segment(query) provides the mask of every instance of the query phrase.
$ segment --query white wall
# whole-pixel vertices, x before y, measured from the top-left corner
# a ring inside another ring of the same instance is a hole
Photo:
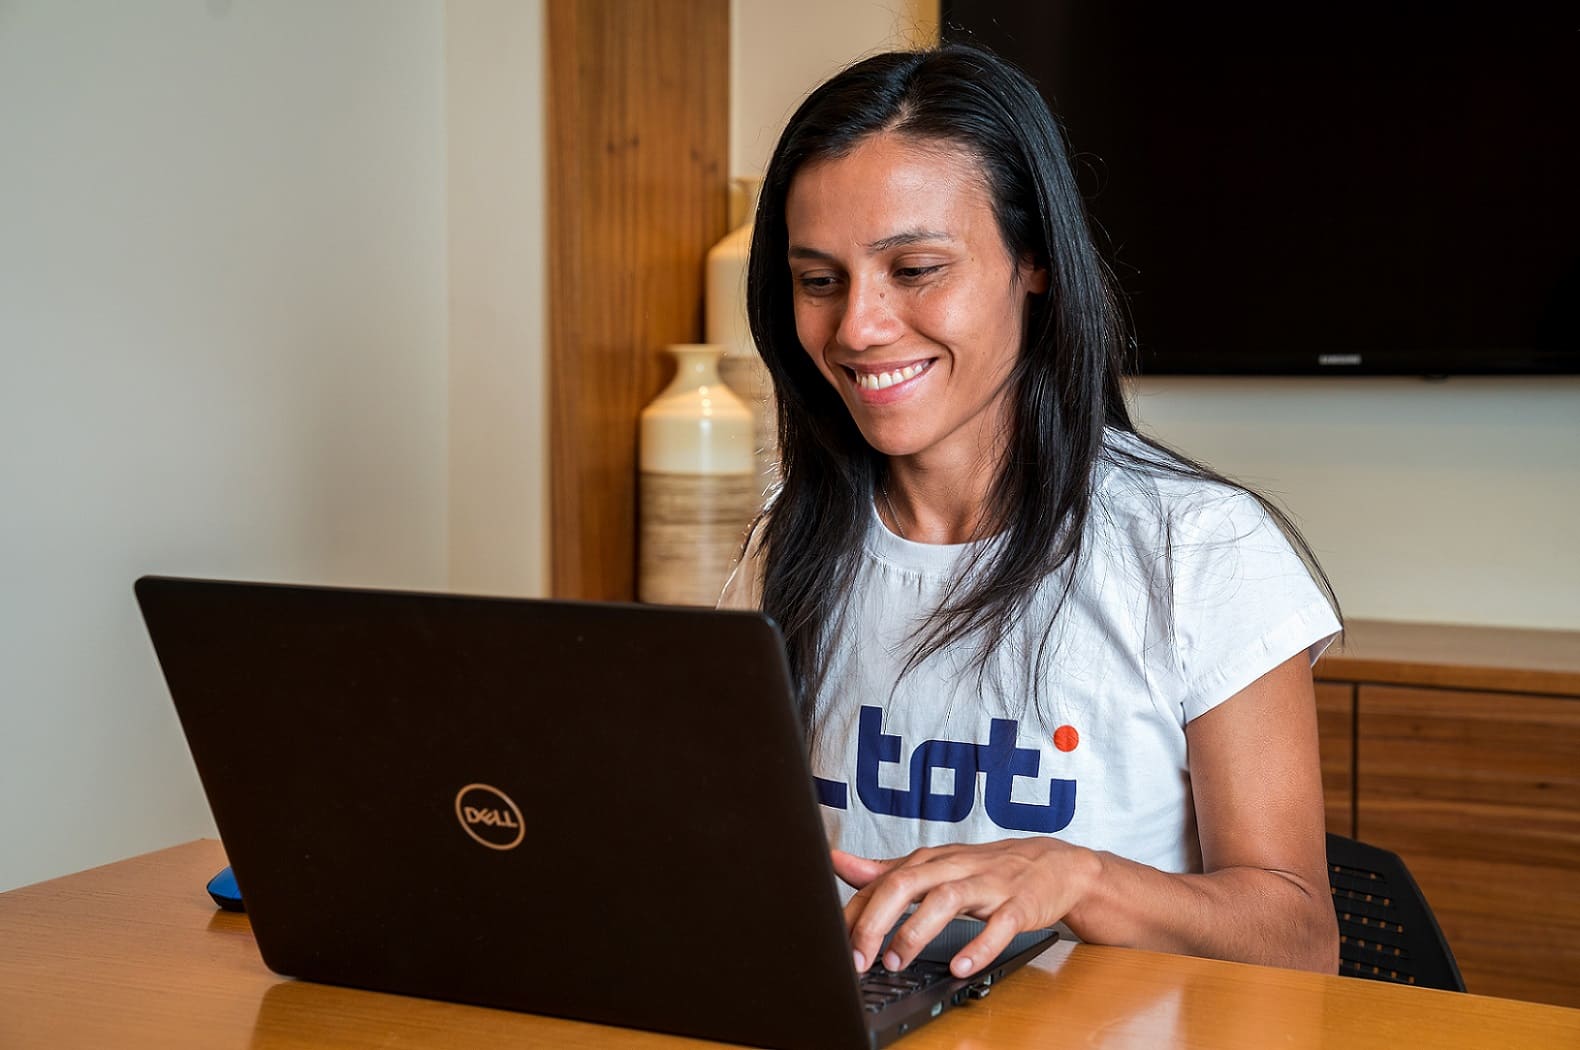
[[[1580,517],[1580,377],[1516,379],[1458,378],[1438,383],[1409,379],[1149,379],[1132,385],[1133,405],[1143,428],[1226,473],[1259,486],[1290,508],[1322,559],[1348,616],[1580,629],[1580,545],[1570,538]],[[789,113],[816,83],[847,63],[874,50],[936,40],[937,0],[889,0],[885,2],[734,0],[732,75],[732,153],[734,174],[760,174]]]
[[[549,592],[548,406],[546,375],[546,104],[542,0],[449,0],[446,6],[446,42],[450,299],[450,586],[454,590],[541,596]]]
[[[444,11],[440,3],[141,0],[12,0],[0,5],[0,889],[213,832],[132,596],[132,580],[149,572],[440,588],[448,581]]]
[[[1327,569],[1347,616],[1580,630],[1580,548],[1573,537],[1580,514],[1580,377],[1504,378],[1459,377],[1441,381],[1381,378],[1229,379],[1183,378],[1147,379],[1132,386],[1132,402],[1142,427],[1231,475],[1260,487],[1290,508]]]
[[[808,0],[792,4],[777,0],[731,0],[731,175],[762,175],[780,131],[799,102],[818,83],[859,57],[882,50],[927,44],[938,39],[938,0]]]

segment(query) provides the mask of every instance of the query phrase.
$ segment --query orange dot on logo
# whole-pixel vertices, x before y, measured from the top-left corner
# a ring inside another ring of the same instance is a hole
[[[1079,745],[1079,733],[1072,725],[1064,725],[1057,728],[1053,735],[1053,744],[1059,751],[1068,752],[1073,750]]]

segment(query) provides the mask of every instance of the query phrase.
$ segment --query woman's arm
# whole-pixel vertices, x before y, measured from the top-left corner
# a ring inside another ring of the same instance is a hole
[[[1177,875],[1046,837],[924,849],[898,861],[871,861],[834,851],[836,873],[859,889],[845,911],[859,968],[871,963],[883,937],[913,901],[918,910],[897,933],[885,964],[904,966],[957,914],[987,920],[987,928],[955,957],[954,972],[963,976],[994,959],[1015,933],[1064,921],[1082,940],[1335,973],[1338,961],[1337,925],[1328,889],[1323,810],[1312,677],[1304,650],[1186,726],[1191,781],[1205,873]]]

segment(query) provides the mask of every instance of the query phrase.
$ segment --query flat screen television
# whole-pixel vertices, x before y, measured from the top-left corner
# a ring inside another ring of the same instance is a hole
[[[942,0],[943,36],[981,43],[1024,68],[1062,121],[1098,241],[1128,305],[1141,374],[1580,374],[1580,3],[1543,0],[1334,0],[1320,4],[1219,0],[1190,4],[1135,0]]]

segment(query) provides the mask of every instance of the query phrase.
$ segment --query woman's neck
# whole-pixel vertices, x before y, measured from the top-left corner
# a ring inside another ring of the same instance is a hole
[[[889,457],[887,474],[879,494],[879,510],[889,527],[904,539],[924,544],[959,544],[985,538],[994,526],[989,519],[989,502],[1005,449],[1003,441],[993,442],[959,442],[951,446],[937,447],[918,455]]]

